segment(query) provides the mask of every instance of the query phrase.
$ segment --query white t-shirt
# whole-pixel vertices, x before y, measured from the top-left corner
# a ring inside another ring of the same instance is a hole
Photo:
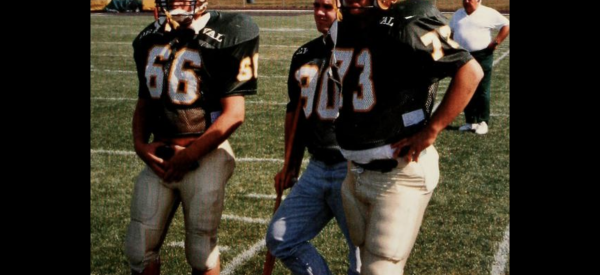
[[[491,29],[499,29],[504,26],[509,25],[509,20],[494,9],[481,5],[469,16],[463,8],[455,12],[450,22],[450,26],[454,34],[453,39],[462,47],[471,52],[481,50],[487,47],[492,40],[491,33]]]

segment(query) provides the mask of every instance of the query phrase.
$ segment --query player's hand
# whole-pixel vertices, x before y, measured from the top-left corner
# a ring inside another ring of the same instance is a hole
[[[148,144],[137,144],[134,146],[137,154],[155,173],[158,177],[163,178],[165,173],[164,166],[164,160],[156,155],[155,152],[158,147],[166,145],[162,142],[153,142]]]
[[[165,162],[165,171],[164,175],[163,180],[168,183],[180,181],[185,175],[188,172],[194,168],[196,168],[197,163],[197,159],[190,158],[186,152],[186,148],[178,145],[171,145],[175,151],[174,156],[170,160]]]
[[[438,133],[429,127],[425,127],[424,129],[411,136],[391,145],[392,148],[395,149],[394,158],[401,157],[408,163],[412,161],[418,162],[419,155],[423,150],[431,145],[435,142]],[[406,155],[402,156],[400,153],[404,147],[408,147]]]
[[[286,173],[282,170],[278,172],[274,178],[275,181],[274,186],[278,195],[279,194],[281,193],[286,189],[290,188],[294,185],[297,180],[296,175],[293,173],[287,173],[287,177],[286,178]]]
[[[497,48],[499,44],[495,42],[497,41],[493,40],[492,39],[492,43],[491,41],[490,43],[487,47],[488,50],[491,51],[495,51]]]

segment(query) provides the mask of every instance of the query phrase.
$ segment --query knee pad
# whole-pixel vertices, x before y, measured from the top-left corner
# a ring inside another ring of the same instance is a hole
[[[217,244],[217,236],[215,231],[215,234],[195,233],[186,233],[186,243],[185,248],[187,261],[193,268],[200,271],[204,271],[212,269],[216,267],[219,259],[219,252]]]
[[[131,269],[141,273],[149,263],[158,259],[159,258],[158,247],[158,238],[154,242],[149,239],[153,238],[147,238],[148,230],[144,225],[139,222],[132,220],[128,228],[125,243],[125,253],[130,265]]]

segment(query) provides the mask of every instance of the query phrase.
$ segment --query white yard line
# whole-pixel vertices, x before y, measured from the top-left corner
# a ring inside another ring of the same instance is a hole
[[[118,155],[136,155],[136,153],[132,151],[127,151],[113,150],[95,149],[91,149],[91,154],[99,154]]]
[[[251,193],[243,196],[245,197],[259,199],[276,199],[276,195],[274,194],[261,194]],[[282,199],[285,199],[286,196],[284,195],[283,194]]]
[[[502,56],[497,59],[493,61],[493,65],[491,66],[494,66],[500,61],[505,58],[509,54],[510,50],[507,50]]]
[[[138,99],[136,98],[115,98],[111,97],[107,98],[101,97],[93,97],[89,98],[92,100],[109,101],[135,101]],[[274,105],[287,105],[287,103],[270,101],[245,101],[245,103],[251,104],[255,104]]]
[[[118,70],[100,69],[90,69],[91,72],[96,72],[115,73],[121,73],[134,74],[138,73],[136,71],[128,70]],[[275,75],[271,76],[267,75],[261,75],[258,77],[263,78],[286,78],[289,76],[279,75]]]
[[[236,216],[227,214],[223,214],[221,219],[228,220],[238,221],[248,223],[269,224],[270,220],[258,218],[253,218]]]
[[[93,72],[97,72],[114,73],[120,73],[135,74],[136,72],[137,71],[123,70],[117,70],[99,69],[92,69],[89,71]]]
[[[167,246],[172,247],[178,247],[185,248],[185,244],[184,241],[179,241],[177,242],[171,242],[167,244]]]
[[[137,154],[133,151],[112,150],[96,149],[91,149],[91,154],[98,154],[115,155],[134,156]],[[237,157],[235,158],[236,162],[265,162],[282,163],[285,161],[282,159],[263,158],[243,157]],[[305,157],[302,161],[303,164],[307,164],[309,161],[309,159]]]
[[[236,156],[236,161],[245,162],[278,162],[283,163],[283,159],[277,159],[259,158],[237,158]]]
[[[287,103],[283,102],[268,101],[264,101],[260,100],[262,101],[245,101],[246,103],[253,104],[257,104],[274,105],[287,105]]]
[[[92,97],[91,100],[110,101],[135,101],[138,99],[134,98],[112,98],[96,97]],[[286,105],[288,104],[283,102],[265,101],[245,101],[246,103],[250,104],[254,104],[261,105],[259,104],[270,105]],[[497,117],[507,117],[510,115],[506,114],[501,114],[491,113],[490,116]],[[439,104],[438,102],[434,107],[434,112],[435,110]]]
[[[266,244],[264,238],[262,238],[255,243],[248,249],[240,254],[236,255],[236,256],[224,269],[221,273],[223,275],[228,275],[232,274],[238,267],[242,265],[251,258],[255,256]]]
[[[132,45],[132,42],[124,42],[108,41],[91,41],[91,44],[113,44],[128,45]]]
[[[492,268],[491,275],[500,275],[505,273],[505,267],[507,263],[509,254],[509,245],[510,247],[509,238],[509,224],[504,233],[503,239],[499,246],[497,251],[494,257],[494,262]]]
[[[171,247],[176,247],[185,248],[185,242],[183,241],[178,241],[176,242],[171,242],[166,245],[166,246]],[[228,251],[231,248],[228,246],[220,246],[219,244],[219,251],[222,252]]]
[[[89,98],[92,100],[110,101],[137,101],[137,98],[112,98],[94,97]]]
[[[92,54],[89,56],[104,57],[129,57],[133,58],[133,54],[124,55],[116,54]]]
[[[133,156],[137,154],[133,151],[109,150],[99,149],[98,149],[91,149],[91,154],[99,154],[118,155]],[[239,157],[241,158],[236,157],[236,161],[243,162],[272,162],[283,163],[283,159],[258,158],[244,157]],[[304,160],[307,161],[309,160]]]

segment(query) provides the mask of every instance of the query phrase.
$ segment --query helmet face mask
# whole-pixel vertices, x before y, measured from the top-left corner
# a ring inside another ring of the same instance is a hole
[[[207,8],[208,0],[155,0],[156,7],[156,11],[155,15],[157,18],[162,17],[166,17],[170,20],[176,21],[178,23],[182,25],[189,25],[197,14],[201,14],[205,12]]]

